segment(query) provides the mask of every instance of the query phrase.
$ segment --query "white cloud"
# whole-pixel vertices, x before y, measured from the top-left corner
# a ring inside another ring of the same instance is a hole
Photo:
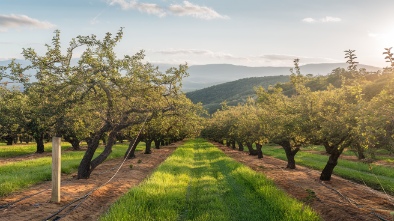
[[[23,27],[24,26],[30,27],[44,29],[48,29],[53,28],[56,26],[46,21],[40,21],[36,19],[31,18],[25,15],[18,15],[12,14],[10,15],[0,15],[0,30],[4,31],[8,29],[9,28]]]
[[[341,20],[341,19],[336,17],[326,16],[326,17],[319,20],[322,22],[340,22]]]
[[[168,50],[154,51],[152,52],[156,53],[175,56],[180,55],[200,55],[207,56],[213,58],[220,59],[239,60],[245,60],[248,58],[238,57],[228,53],[222,52],[214,52],[209,50],[191,49],[166,49]]]
[[[292,66],[294,59],[299,58],[300,60],[300,64],[321,63],[330,63],[343,62],[334,59],[317,57],[309,57],[292,55],[274,54],[261,55],[239,56],[224,52],[214,52],[210,50],[188,49],[165,49],[167,50],[154,51],[150,51],[157,54],[166,55],[167,62],[176,60],[179,61],[191,60],[193,63],[196,60],[205,61],[205,63],[229,63],[241,65],[254,66]],[[166,63],[163,59],[162,63]]]
[[[320,63],[328,63],[343,62],[341,61],[329,58],[314,57],[310,57],[291,55],[276,54],[273,54],[269,55],[262,55],[258,57],[265,60],[268,62],[285,62],[290,63],[294,61],[294,59],[300,59],[300,64]]]
[[[221,15],[217,12],[211,8],[205,6],[201,6],[193,4],[187,1],[183,1],[183,5],[172,5],[169,7],[169,11],[173,14],[179,16],[191,16],[197,18],[208,20],[215,19],[229,19],[229,17],[225,15]]]
[[[134,9],[144,13],[155,15],[161,17],[165,16],[166,14],[165,9],[160,6],[156,4],[148,3],[139,3],[139,2],[135,0],[130,0],[132,1],[128,2],[125,0],[110,0],[109,3],[111,5],[120,5],[123,10],[125,10]]]
[[[176,4],[171,5],[168,7],[163,7],[156,4],[150,3],[141,3],[136,0],[130,0],[129,2],[125,0],[108,0],[109,5],[118,5],[124,10],[137,10],[144,13],[155,15],[159,17],[163,17],[169,14],[179,16],[189,16],[197,18],[206,20],[219,19],[227,19],[230,17],[223,15],[221,15],[213,9],[205,6],[201,6],[193,4],[188,1],[184,1],[182,5]]]
[[[316,20],[312,18],[305,18],[301,20],[304,22],[311,23],[316,22]]]
[[[323,23],[338,22],[342,21],[342,19],[337,17],[327,16],[326,17],[318,19],[313,18],[309,17],[302,19],[303,22],[310,23],[314,23],[318,22]]]

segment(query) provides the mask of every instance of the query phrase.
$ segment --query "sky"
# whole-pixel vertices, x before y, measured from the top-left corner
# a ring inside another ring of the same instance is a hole
[[[394,46],[394,0],[237,0],[61,0],[0,0],[0,61],[15,58],[22,58],[22,48],[33,48],[40,54],[45,53],[45,44],[50,44],[55,30],[60,30],[62,43],[65,51],[70,40],[79,35],[96,35],[101,38],[108,32],[115,34],[123,27],[124,35],[116,50],[118,55],[132,55],[141,50],[145,51],[145,61],[157,64],[182,64],[186,62],[190,65],[213,64],[229,64],[249,66],[292,66],[294,58],[299,58],[301,64],[346,62],[344,50],[356,50],[357,61],[364,64],[380,67],[387,67],[383,53],[385,48]],[[79,57],[77,52],[74,57]]]

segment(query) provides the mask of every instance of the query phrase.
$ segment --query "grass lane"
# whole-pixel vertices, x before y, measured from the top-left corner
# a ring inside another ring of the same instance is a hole
[[[51,169],[52,157],[41,157],[36,159],[21,161],[8,163],[0,166],[0,196],[4,196],[16,191],[44,181],[51,180]],[[61,160],[61,172],[68,174],[76,171],[84,154],[84,151],[68,151],[62,153]],[[128,147],[128,144],[117,144],[119,145],[114,145],[113,150],[108,159],[119,158],[123,157]],[[140,144],[137,148],[139,151],[143,149],[143,144]],[[99,148],[95,156],[97,156],[104,148]]]
[[[191,140],[180,147],[163,163],[157,169],[149,178],[137,187],[132,189],[125,195],[119,199],[101,219],[102,221],[111,220],[198,220],[202,221],[225,220],[321,220],[310,208],[295,200],[276,188],[273,183],[260,174],[228,157],[221,151],[208,142],[201,140]]]
[[[34,143],[30,144],[21,144],[23,145],[18,144],[10,146],[4,145],[0,145],[0,158],[7,158],[25,155],[35,153],[37,149],[36,145],[37,144]],[[47,152],[51,152],[52,150],[52,143],[47,143],[45,144],[44,145],[44,151]],[[71,147],[71,144],[67,142],[62,142],[61,146],[62,150],[63,150],[67,149]]]

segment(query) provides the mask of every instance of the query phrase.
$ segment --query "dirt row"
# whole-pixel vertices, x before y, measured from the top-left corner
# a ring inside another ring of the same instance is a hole
[[[247,152],[243,152],[229,148],[220,144],[216,143],[214,144],[223,151],[227,155],[257,171],[261,172],[274,181],[278,187],[284,190],[289,194],[299,200],[305,202],[321,215],[324,220],[336,220],[334,221],[347,220],[367,221],[374,220],[393,220],[390,214],[394,209],[394,197],[385,194],[370,188],[364,185],[357,184],[334,175],[331,180],[323,182],[319,180],[321,172],[300,166],[293,170],[285,169],[286,162],[265,155],[263,159],[259,159],[255,156],[250,156]]]

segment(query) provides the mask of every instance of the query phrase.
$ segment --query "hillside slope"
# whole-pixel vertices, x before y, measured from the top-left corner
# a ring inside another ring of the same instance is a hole
[[[201,102],[204,106],[211,114],[221,107],[221,102],[226,101],[230,105],[236,105],[245,102],[248,97],[254,97],[255,93],[254,88],[260,86],[267,88],[271,85],[275,85],[277,83],[283,83],[289,81],[289,75],[282,75],[278,76],[274,76],[256,77],[246,78],[221,84],[202,89],[195,91],[186,93],[186,96],[194,102],[194,103]]]

